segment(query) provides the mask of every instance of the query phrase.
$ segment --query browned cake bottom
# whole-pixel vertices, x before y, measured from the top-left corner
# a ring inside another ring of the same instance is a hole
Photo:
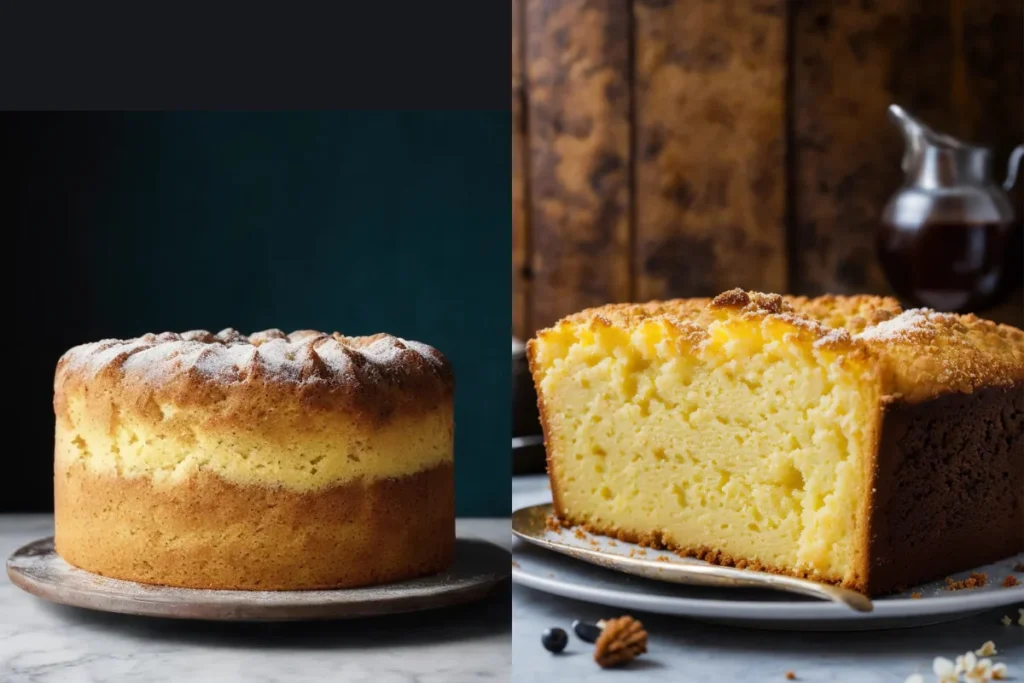
[[[253,590],[287,590],[354,587],[402,580],[443,571],[452,563],[455,545],[452,466],[447,464],[405,477],[349,483],[317,491],[297,492],[271,487],[235,485],[213,474],[201,474],[173,487],[155,487],[147,478],[129,479],[89,474],[80,464],[55,476],[55,550],[70,564],[101,575],[145,583],[183,587]]]

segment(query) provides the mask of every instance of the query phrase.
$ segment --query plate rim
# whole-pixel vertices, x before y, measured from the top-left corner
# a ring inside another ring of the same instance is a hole
[[[1016,587],[995,589],[979,593],[963,591],[953,595],[891,598],[883,597],[873,599],[874,611],[861,613],[825,600],[791,601],[782,600],[772,601],[731,600],[669,596],[653,596],[643,593],[626,592],[618,588],[601,588],[533,574],[518,565],[512,565],[512,582],[539,591],[592,603],[609,605],[608,595],[618,597],[617,607],[625,600],[635,604],[634,608],[662,614],[681,616],[705,616],[713,612],[713,616],[748,621],[762,620],[766,617],[774,621],[831,620],[884,620],[968,613],[1024,602],[1024,583]],[[513,492],[513,514],[520,509],[551,503],[550,493],[541,499],[539,486],[548,479],[543,475],[521,477],[522,490]],[[606,570],[625,578],[631,575],[610,568],[584,562],[529,542],[517,536],[512,547],[512,560],[516,561],[518,544],[585,566]],[[675,606],[671,611],[659,608],[658,604]]]
[[[494,556],[488,563],[487,572],[474,577],[464,577],[460,583],[408,586],[407,592],[359,601],[287,602],[287,596],[313,593],[317,591],[243,591],[166,587],[107,577],[70,565],[53,550],[53,535],[32,540],[15,549],[5,562],[8,577],[13,585],[33,596],[51,603],[102,612],[148,617],[194,620],[252,622],[353,619],[430,610],[481,600],[498,591],[511,580],[510,552],[498,545],[481,538],[456,538],[456,545],[482,547]],[[117,593],[97,594],[59,581],[51,582],[42,581],[17,565],[18,561],[31,547],[48,543],[51,560],[60,562],[85,575],[111,582],[115,589],[119,583],[132,587],[144,586],[168,591],[172,597]],[[204,593],[215,594],[225,601],[207,602],[195,600]],[[384,585],[396,588],[403,584],[432,578],[428,576]],[[259,602],[259,597],[269,595],[283,598],[282,602]],[[348,592],[381,587],[368,586],[359,588],[335,590]],[[174,591],[189,592],[174,600]],[[179,610],[183,605],[187,607],[187,614]],[[251,598],[236,602],[231,598]],[[482,552],[477,549],[463,552]]]
[[[620,597],[619,605],[623,600],[644,606],[634,608],[662,614],[685,616],[704,616],[714,610],[714,616],[733,619],[760,620],[766,617],[778,621],[794,621],[824,619],[864,620],[941,615],[974,612],[1024,601],[1024,594],[1014,596],[1020,590],[1005,589],[1009,595],[994,591],[963,598],[979,598],[983,596],[996,596],[995,600],[986,600],[983,604],[967,602],[959,596],[932,600],[924,606],[925,599],[876,600],[873,612],[861,613],[827,601],[788,602],[784,600],[773,601],[725,600],[654,595],[576,584],[554,578],[538,576],[513,565],[512,572],[513,583],[552,594],[598,604],[609,604],[607,596]],[[689,610],[685,613],[677,609],[668,612],[658,605],[670,605]]]

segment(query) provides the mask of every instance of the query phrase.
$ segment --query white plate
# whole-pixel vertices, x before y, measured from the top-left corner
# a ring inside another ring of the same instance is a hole
[[[1024,554],[976,569],[989,575],[989,584],[984,588],[947,592],[942,581],[925,584],[907,592],[876,599],[871,613],[857,613],[841,605],[778,592],[739,588],[714,588],[674,584],[636,577],[589,564],[533,546],[517,539],[513,546],[512,581],[528,587],[561,596],[626,609],[689,617],[711,622],[762,628],[824,630],[864,630],[915,626],[955,620],[1000,606],[1007,606],[1007,613],[1016,621],[1017,611],[1009,606],[1024,604],[1024,585],[1004,589],[1000,584],[1016,562],[1024,561]],[[513,509],[551,501],[546,476],[516,477],[513,483]],[[616,552],[627,552],[635,546],[617,540]],[[661,551],[645,549],[648,558],[656,557]],[[576,540],[580,547],[591,548],[590,541]],[[572,534],[563,534],[561,540],[568,543]],[[913,592],[921,593],[922,598],[911,598]],[[965,578],[969,571],[953,577]]]

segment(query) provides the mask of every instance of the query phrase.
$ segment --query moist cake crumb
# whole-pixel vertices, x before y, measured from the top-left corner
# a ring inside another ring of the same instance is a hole
[[[921,599],[923,594],[919,592],[915,592],[911,594],[911,598],[914,599]]]
[[[787,680],[796,680],[796,674],[791,670],[786,672],[785,676]]]
[[[967,579],[960,581],[956,581],[949,577],[945,579],[946,583],[945,590],[950,591],[954,591],[978,588],[986,586],[989,580],[986,573],[972,572]]]
[[[656,561],[661,562],[669,562],[669,558],[663,555],[656,558]]]
[[[545,526],[547,530],[558,533],[561,533],[562,527],[561,521],[553,515],[546,517]]]
[[[578,528],[574,530],[574,537],[580,540],[582,540],[586,539],[586,534],[580,529]]]
[[[1017,586],[1021,583],[1015,576],[1011,575],[1007,575],[1003,580],[1001,584],[1003,588],[1009,588]]]
[[[1014,565],[1012,569],[1015,572],[1024,572],[1024,562],[1019,562],[1015,564]]]
[[[1006,626],[1010,626],[1012,623],[1012,621],[1010,617],[1006,615],[1004,615],[1001,620],[1002,625]]]

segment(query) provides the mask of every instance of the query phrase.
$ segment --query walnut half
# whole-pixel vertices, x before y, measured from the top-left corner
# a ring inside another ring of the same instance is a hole
[[[603,668],[609,668],[618,666],[628,663],[641,654],[646,653],[647,635],[642,623],[629,616],[624,616],[619,618],[606,621],[601,634],[596,642],[595,647],[594,660]]]

